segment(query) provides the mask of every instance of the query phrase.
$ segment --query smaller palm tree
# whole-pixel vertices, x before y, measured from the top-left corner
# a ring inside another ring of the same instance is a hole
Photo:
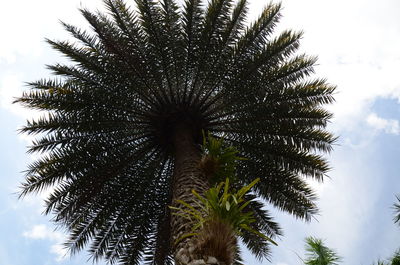
[[[306,259],[304,260],[304,264],[309,265],[332,265],[339,264],[339,263],[342,259],[335,251],[325,246],[322,240],[312,237],[307,237],[305,241],[306,241]]]
[[[395,253],[391,259],[391,265],[400,265],[400,249],[398,249]]]
[[[379,260],[375,263],[372,265],[400,265],[400,249],[398,249],[389,260],[385,261]]]

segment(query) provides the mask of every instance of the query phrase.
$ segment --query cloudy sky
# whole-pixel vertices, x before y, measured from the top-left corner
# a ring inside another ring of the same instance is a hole
[[[391,207],[400,191],[400,74],[400,0],[335,0],[283,0],[283,18],[279,29],[290,28],[305,31],[301,50],[319,57],[317,76],[327,78],[330,83],[337,85],[336,103],[330,107],[335,116],[330,127],[340,137],[334,151],[329,157],[333,169],[324,183],[315,186],[319,194],[320,215],[310,223],[300,221],[274,210],[277,221],[284,227],[285,235],[279,241],[279,246],[274,248],[272,265],[290,265],[301,264],[299,257],[304,255],[304,238],[309,235],[322,238],[343,257],[343,264],[368,265],[380,258],[389,257],[400,245],[400,227],[393,225]],[[54,231],[54,225],[49,222],[50,216],[41,215],[44,195],[18,200],[15,194],[23,177],[22,172],[32,158],[24,152],[31,139],[17,134],[17,130],[33,113],[11,104],[13,97],[20,95],[26,88],[23,83],[50,76],[43,65],[64,60],[44,43],[44,38],[57,39],[67,38],[59,23],[58,19],[78,25],[86,26],[76,9],[81,5],[91,8],[102,8],[101,0],[71,0],[5,1],[1,3],[0,16],[0,146],[2,151],[0,157],[0,265],[15,265],[90,264],[85,253],[69,258],[60,244],[64,237],[62,231]],[[251,0],[251,18],[255,18],[267,1]],[[263,264],[252,259],[246,255],[247,264],[253,265]]]

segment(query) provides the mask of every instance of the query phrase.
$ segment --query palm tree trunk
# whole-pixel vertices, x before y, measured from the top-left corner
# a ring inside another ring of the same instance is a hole
[[[209,181],[199,168],[199,162],[201,158],[201,154],[200,149],[196,146],[191,129],[186,126],[180,126],[176,128],[173,140],[175,150],[175,164],[173,180],[173,206],[178,207],[183,207],[174,200],[182,200],[196,207],[193,202],[195,198],[192,193],[193,188],[200,194],[204,194],[210,187]],[[223,265],[231,265],[217,259],[216,255],[212,256],[212,252],[202,247],[214,241],[220,234],[216,233],[215,229],[223,230],[223,224],[212,224],[201,232],[208,234],[201,237],[203,240],[203,244],[199,244],[198,238],[193,237],[184,239],[175,245],[175,242],[184,235],[191,232],[192,224],[182,217],[174,215],[171,218],[171,222],[173,250],[176,265],[210,265],[214,264]],[[233,240],[225,240],[224,244],[226,248],[232,249],[232,244]],[[233,232],[232,234],[229,238],[234,238]],[[237,245],[234,244],[233,249]]]

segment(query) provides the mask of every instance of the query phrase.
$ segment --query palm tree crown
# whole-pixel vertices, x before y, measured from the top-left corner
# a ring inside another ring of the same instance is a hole
[[[171,264],[171,247],[170,210],[174,189],[172,178],[176,154],[174,143],[178,128],[183,126],[190,132],[195,144],[201,144],[203,131],[215,137],[223,137],[227,145],[236,147],[242,157],[246,158],[237,164],[237,185],[247,185],[257,178],[261,180],[255,187],[253,196],[261,198],[282,210],[308,221],[316,212],[315,195],[304,180],[306,176],[322,181],[329,168],[321,154],[330,151],[335,138],[324,129],[331,116],[322,106],[332,102],[334,88],[321,79],[310,79],[316,59],[297,52],[302,34],[290,30],[273,37],[272,32],[280,17],[280,4],[269,4],[252,24],[245,26],[247,0],[210,0],[208,4],[200,0],[185,0],[181,8],[174,0],[135,0],[137,9],[131,9],[121,0],[104,0],[109,14],[80,10],[93,29],[88,32],[63,22],[64,27],[75,38],[76,42],[47,40],[51,46],[71,60],[71,64],[57,64],[48,66],[57,77],[30,83],[31,89],[16,101],[30,108],[47,112],[42,118],[28,122],[21,132],[39,135],[28,151],[43,154],[27,170],[22,195],[55,187],[46,201],[46,213],[53,213],[55,222],[67,228],[70,236],[67,244],[73,253],[88,245],[94,259],[105,258],[109,261],[125,264],[138,264],[142,259],[148,264]],[[280,229],[271,219],[261,203],[252,203],[259,228],[272,237],[280,234]],[[254,241],[250,233],[243,241],[258,257],[266,257],[269,242]]]
[[[321,239],[319,239],[312,237],[307,237],[306,240],[306,254],[307,256],[305,262],[304,260],[304,264],[309,265],[336,265],[341,261],[341,257],[338,256],[335,251],[334,251],[326,246],[325,245]]]

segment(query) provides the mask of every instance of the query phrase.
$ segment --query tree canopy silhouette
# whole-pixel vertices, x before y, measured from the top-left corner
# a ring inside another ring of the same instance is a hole
[[[31,88],[16,101],[32,109],[36,109],[46,112],[41,118],[30,121],[20,130],[24,133],[38,135],[29,150],[42,155],[28,167],[20,196],[54,187],[46,202],[46,214],[54,213],[54,221],[68,230],[69,238],[67,244],[73,254],[87,246],[95,261],[101,258],[122,264],[171,264],[180,248],[185,248],[185,242],[178,246],[173,244],[173,240],[188,229],[180,218],[171,218],[169,206],[177,199],[190,202],[193,189],[202,194],[211,187],[211,180],[198,167],[201,155],[202,132],[223,139],[228,146],[234,146],[245,160],[238,161],[236,187],[247,185],[257,178],[261,179],[250,196],[263,199],[268,203],[301,219],[308,220],[316,213],[315,194],[305,181],[306,177],[322,181],[329,167],[322,154],[330,151],[335,138],[325,128],[332,115],[323,106],[332,102],[334,88],[322,79],[310,78],[317,58],[297,53],[302,33],[288,30],[274,36],[273,31],[280,18],[280,4],[269,4],[254,22],[246,26],[247,0],[217,0],[185,0],[181,7],[173,0],[135,0],[136,8],[129,8],[122,0],[104,0],[108,13],[93,12],[82,8],[81,13],[90,24],[91,30],[85,31],[67,23],[62,23],[66,30],[75,38],[76,42],[47,40],[50,45],[69,59],[71,63],[48,65],[55,77],[30,83]],[[273,238],[281,233],[279,226],[274,222],[260,201],[254,201],[249,205],[257,221],[254,228]],[[243,242],[258,258],[269,257],[269,242],[245,232]]]

